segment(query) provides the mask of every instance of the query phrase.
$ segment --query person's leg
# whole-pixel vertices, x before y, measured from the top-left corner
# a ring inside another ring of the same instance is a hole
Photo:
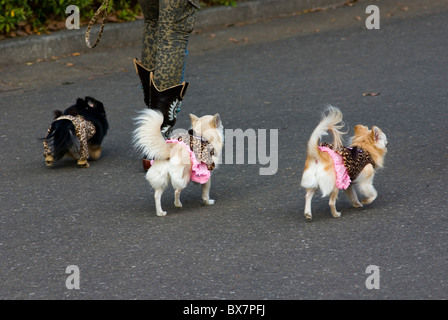
[[[170,135],[180,109],[182,101],[189,84],[183,81],[183,75],[186,58],[186,50],[190,34],[193,30],[196,19],[197,5],[188,0],[139,0],[145,17],[145,27],[143,37],[142,60],[141,64],[134,60],[135,66],[141,80],[146,104],[150,108],[158,110],[163,113],[164,119],[161,128],[162,135],[167,139]],[[150,166],[150,161],[143,158],[143,167],[146,172]]]
[[[187,90],[189,83],[183,81],[183,75],[186,58],[186,50],[190,34],[193,30],[196,18],[196,12],[197,8],[188,0],[159,0],[159,13],[157,37],[157,47],[155,68],[150,78],[150,95],[151,97],[150,108],[160,110],[164,116],[164,121],[161,127],[162,134],[165,138],[169,137],[176,121],[177,116],[181,108],[182,101]]]
[[[196,19],[196,12],[197,8],[188,0],[159,0],[159,11],[157,49],[155,60],[154,81],[155,86],[161,91],[179,84],[183,81],[183,75],[186,58],[186,52],[189,36],[193,30]]]
[[[141,63],[146,69],[150,70],[154,70],[156,61],[155,60],[157,49],[157,40],[158,36],[157,33],[158,29],[159,13],[159,0],[138,0],[141,7],[144,18],[144,26],[142,42],[142,48]]]
[[[144,20],[144,25],[142,41],[142,48],[141,61],[135,58],[134,59],[134,65],[137,73],[140,79],[144,95],[144,101],[146,106],[150,107],[150,91],[149,86],[150,72],[153,72],[155,67],[155,60],[157,49],[157,38],[159,11],[159,0],[139,0],[139,3],[142,9]]]

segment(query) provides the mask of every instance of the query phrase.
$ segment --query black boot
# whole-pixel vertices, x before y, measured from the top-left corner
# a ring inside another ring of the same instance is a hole
[[[144,95],[144,100],[145,104],[149,109],[150,105],[150,74],[154,70],[150,70],[143,66],[139,60],[135,58],[133,60],[136,72],[140,79]],[[144,158],[143,161],[143,168],[145,172],[148,171],[151,166],[151,160]]]
[[[137,73],[140,79],[142,87],[144,94],[144,101],[146,106],[150,108],[150,73],[154,70],[150,70],[144,67],[138,59],[134,58],[133,62]]]
[[[162,91],[159,90],[154,83],[153,77],[153,73],[150,71],[150,108],[158,110],[163,113],[164,119],[161,128],[161,132],[165,139],[168,139],[172,131],[176,121],[177,116],[180,110],[182,101],[189,85],[188,81],[181,84],[166,89]]]

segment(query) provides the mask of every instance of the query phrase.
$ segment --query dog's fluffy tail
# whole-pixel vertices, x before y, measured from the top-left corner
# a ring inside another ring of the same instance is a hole
[[[50,147],[53,151],[54,160],[58,160],[64,157],[65,154],[69,153],[73,155],[79,154],[80,145],[79,140],[76,135],[76,131],[72,121],[65,119],[61,119],[52,123],[49,133],[45,139]]]
[[[162,113],[151,109],[146,109],[141,112],[139,116],[135,118],[137,127],[133,133],[133,142],[136,149],[149,159],[160,160],[165,160],[170,158],[170,153],[171,149],[169,144],[165,140],[162,135],[160,130],[164,119]]]
[[[317,159],[319,150],[318,145],[323,135],[327,135],[329,131],[333,134],[333,149],[336,150],[343,146],[342,136],[347,133],[340,130],[344,127],[343,116],[342,112],[336,107],[328,106],[323,114],[320,122],[313,132],[309,140],[308,145],[308,152],[312,157]]]

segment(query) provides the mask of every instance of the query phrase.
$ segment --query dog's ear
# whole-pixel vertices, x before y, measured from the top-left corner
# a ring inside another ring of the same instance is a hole
[[[373,126],[370,133],[371,138],[374,142],[374,143],[383,148],[387,148],[388,144],[387,138],[383,131],[379,128],[375,126]]]
[[[366,126],[358,124],[359,125],[356,125],[354,129],[355,135],[355,136],[359,136],[363,134],[361,133],[368,131],[368,128]]]
[[[95,102],[95,106],[94,108],[99,112],[103,114],[105,114],[105,109],[103,103],[99,102],[101,101],[95,100],[96,104]]]
[[[86,96],[84,100],[85,100],[85,101],[89,107],[95,107],[96,103],[96,100],[94,98],[87,96]]]
[[[216,113],[213,117],[213,118],[210,124],[212,127],[217,128],[221,126],[222,124],[221,119],[219,113]]]
[[[199,118],[195,115],[194,114],[190,114],[190,115],[191,124],[193,125],[197,122]]]
[[[88,108],[87,102],[88,101],[81,98],[78,98],[76,103],[77,104],[72,107],[76,107],[79,110],[83,110]]]
[[[371,130],[370,136],[371,134],[371,138],[374,142],[378,142],[379,136],[379,132],[377,127],[373,126]]]
[[[381,140],[384,140],[384,134],[382,134],[382,130],[379,128],[375,126],[373,126],[371,130],[371,137],[373,141],[377,143]]]

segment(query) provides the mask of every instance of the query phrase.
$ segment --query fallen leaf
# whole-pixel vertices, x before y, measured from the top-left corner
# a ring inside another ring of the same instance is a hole
[[[74,66],[74,64],[72,63],[66,63],[66,66],[69,67]]]
[[[229,41],[234,43],[238,43],[238,40],[234,38],[231,37],[230,39],[229,37]]]
[[[78,52],[77,52],[76,52],[71,55],[73,56],[78,56],[82,54]]]
[[[363,96],[375,96],[380,95],[380,93],[363,93]]]

